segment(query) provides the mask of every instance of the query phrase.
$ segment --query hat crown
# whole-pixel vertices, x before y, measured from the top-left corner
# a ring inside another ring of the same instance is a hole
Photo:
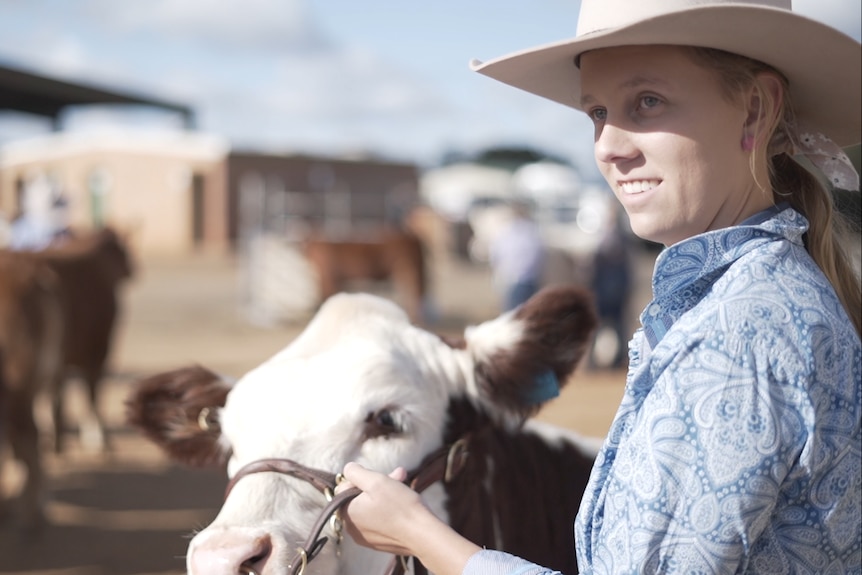
[[[628,25],[654,17],[687,10],[716,6],[744,5],[791,10],[791,0],[631,0],[582,0],[576,34],[579,37],[593,33]]]

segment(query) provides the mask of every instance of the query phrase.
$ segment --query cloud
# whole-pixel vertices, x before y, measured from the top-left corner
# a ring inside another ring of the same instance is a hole
[[[257,133],[266,145],[295,141],[300,134],[309,134],[319,141],[319,134],[354,135],[357,140],[367,133],[372,140],[382,140],[381,127],[416,122],[416,118],[434,120],[453,107],[437,89],[416,76],[416,72],[397,69],[393,63],[364,47],[334,41],[324,36],[303,0],[223,0],[217,4],[209,0],[154,0],[144,3],[118,3],[112,0],[88,0],[88,14],[99,23],[101,30],[110,30],[128,52],[130,43],[158,42],[160,52],[172,55],[161,59],[157,68],[145,62],[143,71],[106,65],[103,55],[92,53],[92,68],[112,73],[114,78],[149,85],[149,91],[192,102],[198,109],[203,130],[225,130],[232,139],[251,142]]]
[[[88,0],[88,11],[107,25],[126,31],[154,32],[165,38],[180,38],[186,41],[232,49],[271,50],[288,50],[296,52],[314,52],[326,49],[330,44],[311,18],[303,0],[223,0],[216,2],[209,0],[151,0],[147,2],[117,2],[113,0]]]
[[[49,22],[30,16],[38,26],[17,27],[31,31],[16,39],[0,39],[0,50],[7,53],[18,44],[20,59],[29,66],[72,79],[151,95],[193,105],[202,130],[223,134],[241,144],[266,148],[314,146],[334,148],[399,148],[402,153],[432,144],[418,133],[430,129],[457,106],[413,70],[403,70],[366,47],[326,39],[301,0],[228,0],[217,3],[205,0],[156,0],[146,3],[118,3],[112,0],[87,0],[73,8],[66,4]],[[139,124],[145,116],[138,111],[106,110],[72,111],[68,125],[84,130],[87,125],[104,126],[113,122]],[[409,132],[404,142],[393,143],[392,133]]]

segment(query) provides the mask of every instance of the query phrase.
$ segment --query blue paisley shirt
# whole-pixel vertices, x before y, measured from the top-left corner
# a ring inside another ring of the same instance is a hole
[[[832,287],[801,244],[808,222],[794,210],[775,208],[734,227],[702,234],[665,249],[657,260],[653,280],[654,299],[641,315],[641,325],[629,345],[630,364],[624,397],[594,467],[574,528],[578,562],[584,575],[698,574],[862,574],[862,344]],[[506,554],[487,550],[472,556],[463,575],[546,575],[554,572]]]

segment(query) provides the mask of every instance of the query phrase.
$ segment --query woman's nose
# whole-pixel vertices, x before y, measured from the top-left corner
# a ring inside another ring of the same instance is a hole
[[[596,136],[594,147],[596,160],[601,163],[613,164],[628,160],[634,159],[640,155],[640,151],[636,145],[629,131],[612,123],[605,123],[600,131]]]

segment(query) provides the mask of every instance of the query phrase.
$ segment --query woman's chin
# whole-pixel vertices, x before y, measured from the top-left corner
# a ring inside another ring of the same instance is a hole
[[[633,233],[638,237],[643,240],[658,244],[669,245],[664,241],[667,237],[666,233],[661,233],[665,230],[658,229],[653,225],[647,225],[642,223],[639,225],[636,219],[632,218],[630,225]]]

